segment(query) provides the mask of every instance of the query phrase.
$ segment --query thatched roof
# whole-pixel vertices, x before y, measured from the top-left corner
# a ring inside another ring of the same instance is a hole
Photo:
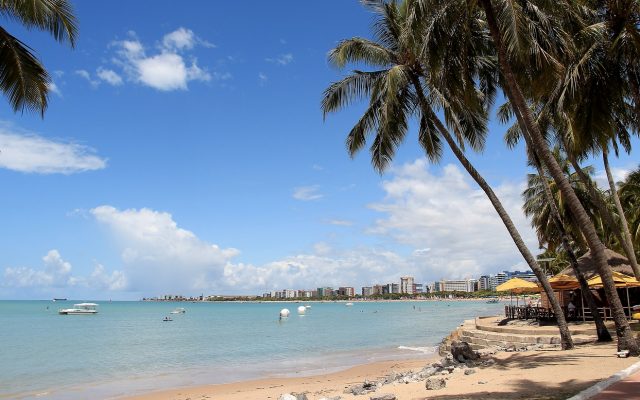
[[[609,249],[605,249],[608,263],[612,270],[615,271],[632,276],[634,275],[628,260],[626,257],[616,252]],[[589,279],[598,273],[590,250],[587,253],[578,259],[578,269],[584,273],[586,278]],[[559,273],[568,275],[575,276],[572,267],[567,267]]]

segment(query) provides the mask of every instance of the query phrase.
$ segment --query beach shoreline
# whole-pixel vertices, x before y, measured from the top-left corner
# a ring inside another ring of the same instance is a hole
[[[375,394],[392,393],[399,399],[439,399],[443,400],[464,399],[564,399],[585,389],[638,361],[637,358],[615,358],[615,343],[583,345],[569,351],[549,349],[520,352],[499,352],[487,357],[493,361],[488,365],[474,368],[474,373],[466,375],[461,368],[443,377],[447,382],[446,387],[440,390],[425,390],[425,380],[406,383],[389,383],[377,389]],[[220,398],[231,400],[252,399],[277,399],[284,393],[305,393],[309,400],[339,396],[343,400],[369,398],[344,392],[351,386],[361,384],[365,381],[378,381],[395,373],[415,372],[441,359],[437,354],[419,359],[386,361],[360,365],[340,371],[311,376],[267,377],[261,379],[221,384],[177,388],[146,393],[138,395],[117,397],[121,400],[178,400]]]

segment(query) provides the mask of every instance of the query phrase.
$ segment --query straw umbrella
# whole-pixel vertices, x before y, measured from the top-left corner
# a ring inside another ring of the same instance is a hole
[[[518,278],[513,278],[496,287],[496,291],[501,292],[510,292],[511,296],[515,293],[516,294],[531,293],[535,293],[540,292],[539,286],[535,283]],[[518,303],[518,299],[516,296],[517,301]]]

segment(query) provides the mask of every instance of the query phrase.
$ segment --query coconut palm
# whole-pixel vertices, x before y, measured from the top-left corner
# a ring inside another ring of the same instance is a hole
[[[427,9],[421,8],[419,4],[406,1],[400,5],[396,2],[368,1],[380,16],[374,27],[377,41],[360,38],[349,39],[341,42],[329,54],[329,62],[342,69],[349,63],[369,65],[378,69],[371,71],[358,71],[329,86],[324,95],[322,106],[325,115],[340,109],[357,99],[368,98],[369,104],[363,115],[347,136],[347,149],[352,156],[363,148],[371,134],[376,133],[370,148],[373,167],[381,173],[392,159],[396,149],[405,137],[411,116],[419,120],[419,141],[429,159],[436,161],[441,157],[443,139],[467,171],[489,198],[519,250],[547,292],[557,317],[563,348],[572,348],[573,344],[562,310],[544,273],[526,246],[511,219],[492,189],[464,155],[463,148],[465,144],[476,149],[482,148],[486,131],[486,115],[493,96],[495,72],[493,55],[487,49],[487,37],[477,15],[465,14],[458,27],[446,27],[425,18]],[[466,9],[450,10],[445,6],[433,13],[437,18]],[[442,110],[445,118],[444,124],[436,114],[436,107]],[[462,34],[466,40],[458,40]]]
[[[539,169],[539,173],[528,175],[528,186],[522,194],[524,201],[523,209],[526,215],[531,218],[532,227],[536,230],[540,244],[546,244],[547,248],[554,249],[561,246],[564,250],[570,265],[580,285],[582,296],[586,301],[594,321],[599,342],[607,342],[613,340],[610,335],[599,312],[595,301],[588,285],[586,278],[578,266],[578,260],[574,248],[570,242],[570,237],[573,238],[573,244],[578,246],[583,254],[587,251],[584,248],[583,241],[578,239],[580,233],[573,220],[570,211],[566,209],[561,193],[553,181]],[[580,179],[574,174],[570,173],[568,163],[562,156],[560,149],[556,147],[554,154],[560,165],[562,165],[566,175],[570,177],[575,193],[580,194],[582,204],[590,204],[587,192],[582,186]]]
[[[630,222],[632,237],[636,245],[636,249],[640,244],[640,167],[627,176],[625,180],[621,183],[619,193],[622,205]]]
[[[48,103],[47,99],[51,81],[50,77],[44,67],[32,52],[31,48],[8,32],[4,27],[0,26],[0,88],[6,95],[14,111],[37,111],[44,115]],[[48,32],[59,42],[67,42],[74,47],[77,30],[77,24],[70,1],[65,0],[0,0],[0,14],[8,20],[16,21],[22,24],[28,29],[34,28]]]
[[[533,115],[513,67],[522,64],[523,58],[531,59],[532,54],[538,63],[537,67],[552,79],[559,71],[554,56],[562,55],[558,47],[570,52],[563,39],[569,36],[561,30],[567,24],[560,20],[555,19],[553,13],[545,14],[545,7],[550,6],[552,11],[573,8],[572,4],[565,2],[560,8],[554,3],[532,1],[522,2],[479,0],[476,2],[466,3],[471,9],[477,5],[484,11],[486,22],[498,55],[498,64],[502,79],[501,83],[507,97],[515,111],[516,118],[532,152],[536,153],[566,198],[569,207],[592,253],[612,310],[612,315],[615,322],[619,350],[627,349],[634,355],[640,354],[640,350],[628,323],[614,284],[611,271],[608,266],[604,246],[593,223],[554,157]]]

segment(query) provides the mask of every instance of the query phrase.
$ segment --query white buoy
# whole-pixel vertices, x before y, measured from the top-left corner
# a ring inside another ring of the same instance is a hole
[[[304,306],[299,306],[297,309],[298,314],[300,315],[304,315],[306,311],[306,307]]]
[[[281,310],[279,315],[280,315],[281,318],[286,318],[290,315],[290,311],[287,309],[285,308]]]

